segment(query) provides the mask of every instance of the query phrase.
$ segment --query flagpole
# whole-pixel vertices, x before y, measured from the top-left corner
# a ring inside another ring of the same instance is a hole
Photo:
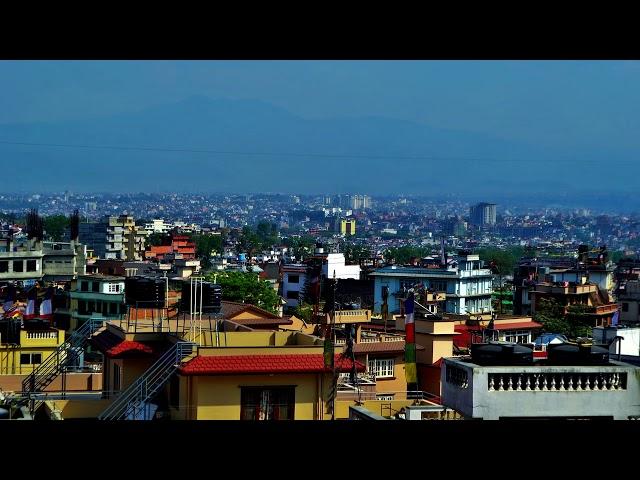
[[[407,385],[407,392],[413,392],[417,391],[417,375],[416,356],[415,333],[414,311],[415,305],[414,292],[413,288],[411,288],[405,301],[405,373]]]

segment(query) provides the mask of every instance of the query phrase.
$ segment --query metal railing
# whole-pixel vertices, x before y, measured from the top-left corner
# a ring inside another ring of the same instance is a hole
[[[80,328],[76,330],[50,355],[28,376],[22,381],[22,391],[24,395],[30,395],[34,393],[43,391],[68,366],[78,359],[83,351],[86,344],[91,335],[103,326],[103,320],[94,319],[90,319],[83,324]],[[37,406],[32,400],[31,405],[31,411],[34,412]]]
[[[173,375],[185,357],[191,355],[196,347],[196,343],[188,342],[177,342],[158,359],[151,367],[116,398],[105,411],[98,416],[98,420],[117,420],[136,419],[142,414],[144,419],[149,419],[144,415],[148,401],[152,399]]]

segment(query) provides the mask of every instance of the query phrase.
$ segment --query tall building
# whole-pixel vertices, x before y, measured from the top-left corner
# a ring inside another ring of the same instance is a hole
[[[470,208],[470,220],[473,225],[480,226],[495,225],[496,221],[496,204],[482,202],[474,205]]]
[[[354,219],[341,219],[340,222],[340,233],[343,235],[355,235],[356,231],[356,220]]]
[[[97,257],[108,259],[121,259],[131,261],[144,259],[145,242],[148,232],[141,226],[136,226],[133,216],[122,215],[118,216],[109,216],[96,223],[79,223],[79,234],[80,242],[92,249]]]

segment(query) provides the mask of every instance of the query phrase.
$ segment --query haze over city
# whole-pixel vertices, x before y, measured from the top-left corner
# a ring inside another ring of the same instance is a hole
[[[31,173],[5,186],[6,191],[223,192],[247,193],[267,192],[332,194],[349,192],[362,185],[372,194],[449,195],[472,199],[485,198],[504,203],[506,199],[543,199],[553,202],[590,208],[609,203],[629,212],[635,210],[632,181],[640,172],[636,160],[640,145],[638,136],[640,64],[633,62],[605,61],[204,61],[16,61],[0,62],[0,153],[4,165],[27,165]]]

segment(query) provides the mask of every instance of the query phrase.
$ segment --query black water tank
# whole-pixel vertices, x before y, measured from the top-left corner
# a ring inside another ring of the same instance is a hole
[[[473,363],[484,366],[533,365],[533,350],[525,346],[519,344],[501,343],[496,342],[494,343],[480,343],[471,345],[471,354]]]
[[[220,285],[209,282],[202,282],[202,313],[218,313],[221,311],[222,289]],[[190,282],[185,281],[182,286],[181,309],[184,312],[189,312],[192,286]],[[196,307],[196,312],[200,307],[199,298]]]
[[[609,362],[609,351],[606,346],[590,345],[580,345],[565,343],[563,344],[553,344],[548,346],[547,351],[547,363],[551,365],[561,365],[565,366],[576,365],[607,365]]]
[[[137,306],[140,308],[162,308],[165,306],[166,294],[166,282],[164,279],[156,278],[132,277],[125,278],[125,302],[131,306]]]

